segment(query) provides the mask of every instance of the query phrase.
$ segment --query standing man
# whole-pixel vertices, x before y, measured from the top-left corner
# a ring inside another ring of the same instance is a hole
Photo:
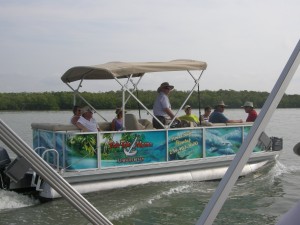
[[[244,107],[245,112],[248,113],[248,118],[247,116],[246,122],[254,122],[257,117],[257,113],[254,109],[253,102],[247,101],[246,101],[242,107],[243,109]]]
[[[209,122],[214,123],[242,123],[243,121],[242,119],[238,120],[232,120],[227,118],[223,113],[226,105],[225,105],[223,101],[221,101],[215,106],[215,110],[214,111],[209,117]]]
[[[154,116],[164,125],[168,124],[167,123],[167,119],[171,118],[172,120],[175,116],[171,109],[171,105],[169,101],[169,97],[168,96],[170,93],[174,88],[174,86],[169,84],[168,82],[163,82],[157,90],[158,94],[154,103],[153,110]],[[154,117],[152,121],[153,123],[153,127],[157,129],[162,129],[164,128]]]

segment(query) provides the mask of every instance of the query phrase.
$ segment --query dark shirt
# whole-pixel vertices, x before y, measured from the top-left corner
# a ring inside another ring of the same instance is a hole
[[[209,122],[214,123],[226,123],[228,121],[227,117],[224,116],[224,114],[215,110],[214,111],[209,117]]]

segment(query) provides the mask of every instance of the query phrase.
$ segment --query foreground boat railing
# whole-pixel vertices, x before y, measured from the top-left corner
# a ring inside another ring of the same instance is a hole
[[[40,176],[46,181],[62,196],[81,212],[91,223],[96,224],[102,224],[104,225],[109,224],[113,224],[105,217],[91,204],[79,193],[39,156],[36,152],[13,131],[0,119],[0,140],[19,156],[18,157],[23,164],[29,164],[32,169],[39,173]]]
[[[253,148],[256,144],[259,137],[264,130],[272,115],[278,105],[284,94],[289,83],[297,69],[300,62],[300,39],[282,72],[273,89],[262,108],[259,115],[245,140],[241,146],[233,161],[231,163],[227,171],[209,202],[205,208],[201,216],[197,222],[197,225],[211,225],[221,209],[231,190],[239,176],[244,166],[249,158]]]

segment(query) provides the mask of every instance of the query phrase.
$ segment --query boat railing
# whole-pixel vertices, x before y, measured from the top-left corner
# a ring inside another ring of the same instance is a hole
[[[46,130],[51,131],[81,131],[76,126],[72,124],[54,123],[32,123],[31,125],[32,129]],[[127,121],[132,122],[130,126],[124,126],[129,130],[145,130],[154,129],[152,123],[147,119],[135,119],[135,123],[138,123],[138,125],[134,126],[132,120]],[[210,125],[209,126],[204,124],[199,127],[210,127],[235,126],[252,126],[254,122],[245,122],[243,123],[214,123]],[[99,126],[102,132],[103,131],[111,131],[111,122],[98,122]],[[191,125],[187,127],[193,128],[197,128],[197,126],[193,126]],[[128,115],[132,115],[130,114],[125,114]]]

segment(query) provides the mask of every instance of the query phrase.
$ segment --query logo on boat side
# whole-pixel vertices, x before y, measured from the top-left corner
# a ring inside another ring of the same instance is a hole
[[[132,143],[128,141],[124,141],[116,142],[113,141],[109,143],[109,147],[112,148],[122,148],[125,155],[128,156],[134,156],[138,153],[137,148],[143,148],[152,147],[153,145],[153,143],[149,142],[143,142],[138,140],[139,138],[139,136],[137,135]]]

